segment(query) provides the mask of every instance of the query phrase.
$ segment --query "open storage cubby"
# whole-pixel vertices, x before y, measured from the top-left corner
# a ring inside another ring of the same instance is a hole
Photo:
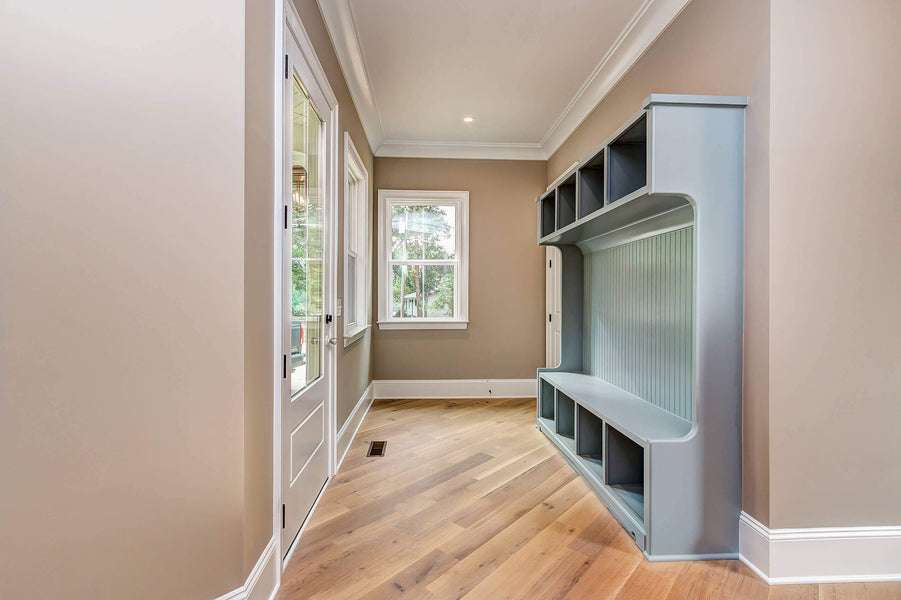
[[[556,198],[557,206],[557,229],[561,229],[573,223],[576,218],[576,174],[574,173],[557,187],[557,194]]]
[[[557,434],[570,439],[574,439],[575,433],[575,403],[571,398],[558,390],[557,394],[556,413],[555,425]]]
[[[541,237],[545,237],[553,233],[556,228],[555,192],[552,191],[540,199]]]
[[[609,185],[608,203],[613,203],[643,187],[647,184],[647,116],[642,116],[609,145],[608,169]]]
[[[604,424],[602,420],[581,405],[577,405],[576,412],[576,455],[583,460],[590,469],[603,481],[603,432]]]
[[[628,532],[649,560],[706,560],[738,557],[738,523],[741,506],[741,416],[743,260],[744,192],[744,113],[746,97],[652,95],[635,115],[579,163],[560,175],[538,201],[539,244],[559,248],[559,292],[562,309],[559,366],[538,369],[538,427]],[[575,216],[571,212],[571,197],[575,196]]]
[[[613,427],[608,426],[606,432],[607,437],[606,470],[605,483],[612,489],[634,514],[639,520],[644,521],[644,481],[645,477],[644,462],[644,448]]]
[[[578,218],[584,218],[604,207],[604,153],[602,149],[581,167],[578,172],[579,198]]]
[[[548,420],[553,421],[555,416],[555,390],[551,384],[542,379],[540,380],[539,403],[539,417]]]

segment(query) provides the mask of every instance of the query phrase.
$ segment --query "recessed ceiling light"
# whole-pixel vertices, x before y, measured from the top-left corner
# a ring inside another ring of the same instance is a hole
[[[470,123],[474,121],[474,118],[470,116],[467,116],[463,118],[463,121],[466,123]]]

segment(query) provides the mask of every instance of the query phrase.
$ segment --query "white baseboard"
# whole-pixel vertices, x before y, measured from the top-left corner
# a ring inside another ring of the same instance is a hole
[[[479,398],[534,398],[536,394],[536,379],[449,379],[447,380],[377,380],[373,382],[375,399],[446,399]]]
[[[740,559],[770,584],[826,583],[884,581],[901,581],[901,526],[812,528],[802,529],[770,529],[742,511],[739,522]]]
[[[276,554],[277,540],[274,535],[263,551],[256,564],[250,573],[244,585],[216,599],[217,600],[273,600],[278,591],[279,579],[278,563]]]
[[[374,382],[370,382],[360,399],[338,433],[336,443],[336,455],[338,457],[336,468],[336,473],[342,464],[350,445],[354,438],[363,420],[372,404],[374,397]]]

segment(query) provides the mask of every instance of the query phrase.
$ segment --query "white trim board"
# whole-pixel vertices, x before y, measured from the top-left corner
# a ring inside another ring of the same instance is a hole
[[[374,154],[379,157],[441,158],[468,159],[529,160],[545,161],[548,157],[539,143],[494,143],[386,140],[380,146]]]
[[[372,404],[374,397],[374,382],[370,382],[366,389],[338,433],[336,447],[336,453],[338,457],[336,468],[336,474],[339,469],[353,440]]]
[[[438,141],[386,140],[371,81],[362,51],[349,0],[317,0],[349,89],[371,147],[376,156],[436,158],[461,158],[535,160],[545,160],[553,154],[615,86],[682,11],[691,0],[645,0],[611,47],[592,71],[540,141],[532,143],[506,143],[502,142],[466,143]]]
[[[273,536],[268,543],[244,584],[240,587],[216,599],[217,600],[272,600],[278,592],[279,580],[278,562],[276,558],[277,536]]]
[[[871,527],[843,527],[792,529],[770,529],[742,511],[739,521],[740,560],[746,564],[769,584],[835,583],[846,582],[901,581],[901,526]]]
[[[375,100],[370,79],[361,48],[351,8],[348,0],[317,0],[318,5],[346,80],[352,100],[359,116],[373,154],[382,144],[384,137],[381,119]]]
[[[449,379],[445,380],[373,380],[374,399],[457,399],[468,398],[479,399],[495,397],[500,398],[536,398],[536,379]]]

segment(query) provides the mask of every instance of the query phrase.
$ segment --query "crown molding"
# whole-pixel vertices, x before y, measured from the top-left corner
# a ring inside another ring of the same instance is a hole
[[[538,143],[497,143],[463,142],[419,141],[385,140],[375,152],[375,156],[382,157],[450,158],[461,159],[533,160],[543,161],[548,158]]]
[[[317,0],[353,100],[372,149],[376,156],[405,157],[546,160],[559,148],[682,11],[691,0],[647,0],[642,5],[539,143],[476,143],[431,141],[423,142],[384,140],[384,131],[360,44],[349,0]]]
[[[316,0],[333,45],[352,98],[371,149],[374,153],[381,146],[384,136],[381,120],[375,100],[370,79],[360,45],[352,12],[348,0]]]
[[[642,6],[617,39],[555,122],[541,141],[541,146],[549,158],[556,151],[597,106],[688,4],[692,0],[647,0]]]

